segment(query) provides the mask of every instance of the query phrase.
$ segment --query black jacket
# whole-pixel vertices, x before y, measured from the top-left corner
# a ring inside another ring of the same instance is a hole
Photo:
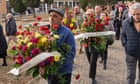
[[[5,37],[3,33],[3,29],[1,25],[0,26],[0,56],[1,58],[4,54],[5,56],[5,53],[8,47],[7,44]]]
[[[7,22],[6,20],[6,34],[7,36],[12,35],[16,35],[17,30],[16,25],[15,19],[13,18],[12,18]]]
[[[134,26],[132,17],[129,18],[125,20],[124,21],[122,26],[123,28],[122,32],[121,37],[122,44],[125,48],[126,53],[131,56],[136,57],[140,57],[140,32],[137,32]]]

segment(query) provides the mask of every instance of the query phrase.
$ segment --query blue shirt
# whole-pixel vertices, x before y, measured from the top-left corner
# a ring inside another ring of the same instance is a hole
[[[59,71],[59,73],[72,73],[73,63],[76,52],[76,48],[74,36],[70,29],[63,25],[60,25],[57,31],[57,32],[60,37],[58,41],[57,42],[58,48],[61,44],[65,43],[71,46],[71,50],[68,52],[66,56],[64,56],[65,58],[64,62],[60,68]]]

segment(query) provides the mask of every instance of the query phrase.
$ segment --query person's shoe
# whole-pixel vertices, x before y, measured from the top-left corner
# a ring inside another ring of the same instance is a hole
[[[103,66],[104,71],[105,70],[106,70],[107,67],[105,63]]]
[[[140,80],[138,80],[136,84],[140,84]]]
[[[103,60],[100,60],[99,63],[103,63]]]
[[[2,66],[7,66],[7,64],[2,64]]]
[[[96,81],[97,80],[92,80],[92,84],[97,84]]]

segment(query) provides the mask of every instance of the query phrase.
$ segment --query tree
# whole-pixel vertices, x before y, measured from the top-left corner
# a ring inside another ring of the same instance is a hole
[[[9,0],[10,4],[12,7],[13,8],[15,9],[13,10],[21,14],[24,12],[25,12],[26,8],[23,4],[21,0]]]
[[[24,5],[27,7],[31,7],[33,11],[33,17],[37,16],[35,14],[35,9],[33,8],[39,7],[40,3],[40,0],[22,0]]]
[[[88,0],[79,0],[81,8],[85,11],[86,11],[86,7],[88,6]]]
[[[50,5],[55,1],[53,0],[44,0],[44,3],[48,3],[47,4],[50,9]]]

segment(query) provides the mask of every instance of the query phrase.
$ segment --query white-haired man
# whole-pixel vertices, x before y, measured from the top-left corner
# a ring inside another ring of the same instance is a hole
[[[5,30],[6,28],[5,32],[6,30],[7,39],[8,45],[12,39],[15,43],[16,41],[16,36],[15,36],[17,31],[16,24],[16,23],[15,19],[14,19],[12,14],[10,13],[8,13],[6,17],[6,21],[5,28],[6,26]]]
[[[122,44],[124,47],[126,53],[126,57],[127,71],[127,84],[135,84],[136,72],[136,66],[138,61],[138,67],[139,73],[137,84],[140,84],[140,3],[136,3],[134,4],[130,7],[130,11],[132,15],[133,16],[129,18],[124,21],[122,25],[123,28],[121,36]]]

